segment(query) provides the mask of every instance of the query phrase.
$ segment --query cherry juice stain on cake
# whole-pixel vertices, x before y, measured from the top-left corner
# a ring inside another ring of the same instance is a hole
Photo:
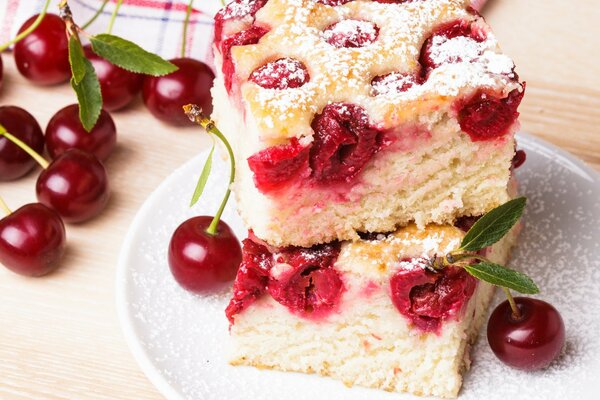
[[[276,301],[286,307],[293,313],[305,318],[318,319],[326,316],[335,309],[344,290],[344,284],[338,271],[334,268],[334,264],[338,257],[341,246],[339,242],[315,246],[309,248],[291,247],[280,249],[273,253],[265,245],[246,239],[243,243],[243,260],[233,287],[233,296],[226,310],[226,314],[229,320],[233,325],[235,315],[243,311],[261,296],[267,293]]]
[[[233,80],[233,76],[235,73],[235,67],[231,55],[231,48],[234,46],[241,46],[257,44],[262,37],[269,31],[265,28],[254,25],[253,26],[245,30],[239,32],[224,40],[221,45],[221,53],[223,58],[222,69],[224,76],[225,86],[228,93],[231,91]]]
[[[369,21],[355,20],[350,19],[346,20],[343,20],[332,25],[325,29],[322,35],[326,42],[331,45],[340,48],[357,48],[366,46],[374,42],[378,38],[379,29],[376,25]]]
[[[487,40],[487,34],[482,30],[471,22],[463,20],[459,20],[445,24],[440,27],[424,42],[419,60],[422,68],[421,75],[424,80],[432,70],[444,64],[463,62],[467,62],[475,59],[481,55],[486,46],[481,44]]]
[[[433,273],[422,268],[421,264],[426,263],[426,259],[408,259],[401,262],[409,267],[400,269],[390,280],[391,294],[393,303],[400,313],[407,318],[418,328],[425,332],[440,333],[443,322],[459,316],[473,294],[477,284],[476,279],[469,275],[463,268],[455,267],[448,267],[437,273]]]
[[[301,179],[306,184],[315,183],[319,185],[350,184],[377,152],[388,143],[384,139],[382,131],[372,126],[364,109],[356,105],[343,103],[335,103],[326,106],[320,114],[316,115],[312,123],[314,134],[313,143],[305,147],[296,139],[292,139],[289,144],[271,147],[254,154],[248,159],[249,167],[253,172],[257,188],[264,193],[281,188]]]
[[[525,84],[523,84],[522,89],[513,89],[506,98],[498,98],[489,93],[481,92],[476,94],[461,107],[458,113],[458,120],[462,130],[468,134],[472,141],[482,141],[493,140],[504,136],[510,132],[519,115],[518,108],[523,98],[525,91]]]
[[[310,76],[305,65],[301,61],[291,58],[280,58],[280,59],[270,62],[258,68],[251,73],[249,80],[264,88],[281,90],[298,88],[304,85],[310,80]]]

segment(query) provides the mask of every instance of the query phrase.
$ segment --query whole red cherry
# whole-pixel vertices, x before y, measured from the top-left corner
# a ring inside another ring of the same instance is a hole
[[[487,333],[488,341],[492,350],[499,359],[506,364],[515,368],[529,371],[542,369],[548,366],[560,353],[565,341],[565,328],[563,320],[556,308],[546,302],[532,298],[516,297],[515,302],[521,315],[515,316],[508,301],[501,303],[493,312],[488,322]]]
[[[49,273],[56,269],[65,252],[66,240],[65,227],[59,215],[51,209],[39,203],[32,203],[22,207],[0,220],[0,263],[10,270],[18,274],[28,276],[41,276]]]
[[[92,64],[98,77],[100,84],[103,101],[103,108],[109,111],[114,111],[122,109],[131,103],[141,91],[143,80],[143,75],[127,71],[113,64],[94,53],[90,45],[84,46],[85,56]]]
[[[198,104],[202,109],[204,114],[210,115],[212,111],[212,97],[210,91],[215,76],[212,71],[205,63],[189,58],[178,58],[170,61],[178,67],[177,71],[161,77],[147,76],[144,79],[142,95],[145,105],[155,117],[165,122],[175,125],[189,125],[189,119],[182,111],[182,107],[187,104]]]
[[[16,65],[20,73],[26,78],[40,85],[51,85],[67,81],[71,75],[68,53],[68,42],[66,34],[66,25],[58,15],[47,13],[36,29],[23,39],[16,43],[13,51]],[[34,15],[25,22],[19,30],[19,34],[27,29],[37,19],[38,15]]]
[[[58,156],[39,176],[36,185],[36,193],[39,202],[53,209],[67,222],[77,223],[91,219],[100,213],[108,203],[109,195],[109,189],[107,173],[102,163],[93,155],[77,149],[71,149]]]
[[[28,112],[20,107],[12,106],[0,106],[0,123],[6,130],[6,131],[24,142],[36,152],[41,153],[44,148],[44,137],[41,129],[35,118]],[[5,137],[0,136],[0,181],[7,181],[17,179],[23,176],[33,169],[36,164],[34,160],[24,151]]]
[[[58,157],[66,151],[75,148],[95,155],[99,160],[106,160],[113,150],[117,140],[115,123],[109,113],[104,110],[102,110],[95,126],[90,132],[87,132],[81,123],[79,116],[79,106],[76,104],[72,104],[58,111],[51,119],[46,128],[45,136],[46,146],[50,155],[53,159]]]
[[[232,230],[224,221],[220,220],[218,224],[216,234],[210,234],[206,231],[214,218],[209,216],[197,216],[183,222],[174,232],[169,245],[168,258],[170,269],[176,281],[185,289],[197,293],[202,293],[219,289],[226,283],[234,279],[242,259],[241,246]]]

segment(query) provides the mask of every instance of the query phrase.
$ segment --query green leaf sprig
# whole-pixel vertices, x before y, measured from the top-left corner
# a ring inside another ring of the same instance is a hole
[[[539,294],[539,288],[531,278],[522,273],[490,261],[476,252],[485,248],[497,242],[507,234],[523,214],[526,204],[526,197],[520,197],[509,201],[485,214],[473,225],[465,235],[459,248],[441,257],[437,256],[433,257],[427,267],[428,270],[436,272],[450,265],[462,267],[471,275],[478,279],[503,288],[512,307],[515,303],[509,289],[526,294]],[[513,313],[519,316],[519,311],[514,305]]]
[[[90,35],[81,29],[74,21],[67,0],[62,0],[59,4],[60,15],[66,25],[67,36],[69,37],[69,60],[72,72],[71,85],[77,96],[79,107],[79,114],[82,125],[88,132],[92,130],[99,118],[103,103],[100,85],[98,78],[92,64],[85,56],[80,36],[82,33],[90,42],[94,53],[115,65],[131,72],[156,76],[162,76],[178,70],[177,66],[162,58],[141,48],[137,44],[109,33]],[[111,28],[117,14],[114,13],[111,23]]]

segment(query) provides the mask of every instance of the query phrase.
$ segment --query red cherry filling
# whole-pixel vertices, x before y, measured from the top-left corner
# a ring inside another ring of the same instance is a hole
[[[439,333],[443,322],[458,315],[463,309],[474,292],[477,283],[476,279],[470,276],[464,269],[456,267],[448,267],[437,273],[428,272],[418,265],[423,259],[404,260],[415,266],[409,269],[402,269],[393,276],[390,281],[392,300],[396,308],[418,328],[426,332]]]
[[[246,30],[241,31],[223,41],[221,48],[221,53],[223,56],[223,64],[222,69],[224,76],[226,90],[229,92],[231,90],[235,68],[231,55],[231,48],[234,46],[239,46],[257,44],[259,41],[268,31],[267,29],[257,26],[253,26]]]
[[[458,118],[461,129],[469,135],[472,141],[483,141],[496,139],[508,133],[511,127],[519,116],[517,109],[524,95],[525,89],[524,83],[522,90],[514,89],[506,98],[500,99],[483,92],[478,93],[469,100],[459,111]]]
[[[323,37],[327,43],[339,48],[357,48],[366,46],[372,43],[377,39],[379,28],[373,23],[366,21],[347,19],[349,20],[343,20],[332,25],[325,29],[323,33]]]
[[[310,164],[312,171],[312,176],[318,183],[325,183],[348,182],[358,174],[366,164],[382,147],[382,132],[371,126],[366,113],[363,108],[353,104],[335,103],[326,106],[321,113],[316,116],[312,123],[312,127],[315,133],[313,144],[310,151]]]
[[[248,16],[252,17],[266,4],[268,0],[234,0],[228,4],[217,13],[215,17],[215,43],[221,42],[223,31],[223,27],[226,21],[238,19],[242,19]]]
[[[293,138],[289,144],[271,147],[254,154],[248,158],[248,163],[250,168],[253,172],[256,186],[261,191],[266,192],[277,189],[295,177],[307,177],[310,172],[309,167],[309,147],[301,145],[297,139]]]
[[[334,7],[335,6],[339,6],[347,3],[353,0],[316,0],[316,2],[321,4]]]
[[[309,81],[310,77],[305,65],[300,61],[290,58],[282,58],[271,62],[253,71],[250,76],[249,80],[264,88],[271,89],[280,89],[278,90],[297,88],[302,86]]]
[[[420,83],[419,78],[411,74],[393,72],[388,74],[376,76],[371,82],[373,96],[405,92],[407,91],[415,85]]]
[[[270,248],[249,239],[243,241],[243,259],[233,287],[233,297],[226,310],[226,315],[233,324],[235,315],[240,313],[262,295],[267,292],[278,302],[288,308],[293,312],[306,317],[317,317],[322,316],[331,311],[337,304],[343,290],[343,284],[338,272],[332,268],[338,256],[340,248],[339,243],[321,245],[310,248],[303,248],[291,247],[278,250],[276,254],[271,253]]]
[[[429,72],[443,64],[460,62],[480,55],[477,44],[485,41],[487,37],[486,33],[468,21],[463,20],[459,20],[440,26],[424,43],[421,52],[419,61],[422,67],[422,78],[428,77]],[[462,37],[472,40],[460,41],[452,41],[450,40]]]
[[[290,248],[276,255],[274,268],[284,264],[285,269],[275,277],[272,271],[267,290],[275,300],[294,312],[304,316],[321,316],[332,310],[338,303],[339,298],[343,290],[343,285],[340,275],[333,267],[339,253],[340,247],[339,243],[315,246],[311,248]]]

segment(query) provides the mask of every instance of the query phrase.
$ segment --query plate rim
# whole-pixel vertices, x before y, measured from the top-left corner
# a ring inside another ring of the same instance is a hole
[[[129,282],[127,275],[130,255],[132,251],[132,244],[144,220],[143,217],[153,205],[155,196],[171,183],[190,165],[209,151],[205,149],[181,165],[170,174],[150,193],[136,213],[130,225],[126,234],[118,256],[116,274],[115,298],[119,324],[125,338],[127,346],[139,367],[153,386],[168,400],[186,400],[167,380],[151,359],[136,332],[128,299],[129,294],[127,290]],[[538,149],[543,153],[558,153],[563,159],[567,161],[571,170],[578,171],[580,175],[592,183],[596,182],[600,183],[600,173],[584,161],[567,151],[545,140],[520,131],[516,136],[517,142],[526,142],[529,146]]]

